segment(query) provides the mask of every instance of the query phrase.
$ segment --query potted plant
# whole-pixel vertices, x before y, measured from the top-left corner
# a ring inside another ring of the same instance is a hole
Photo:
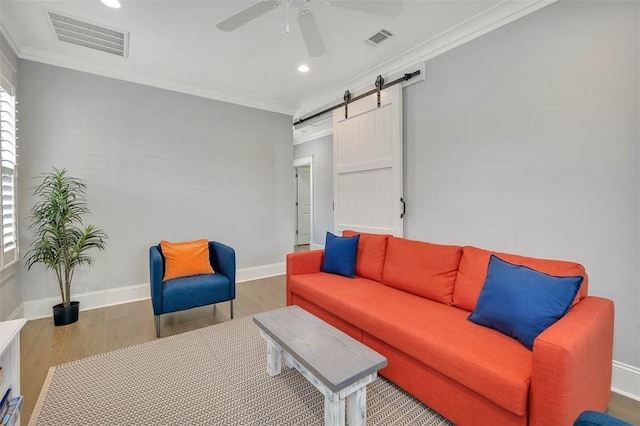
[[[58,169],[54,168],[53,172],[46,173],[40,176],[43,181],[33,189],[33,194],[38,200],[31,210],[31,222],[30,229],[35,229],[35,239],[25,257],[28,270],[36,263],[42,263],[47,268],[55,271],[61,293],[62,303],[52,306],[55,326],[74,323],[78,320],[79,302],[71,300],[71,285],[75,269],[79,265],[91,265],[94,259],[86,253],[91,249],[105,250],[107,236],[104,231],[91,225],[84,225],[82,217],[89,212],[85,193],[86,185],[82,179],[69,176],[66,169]]]

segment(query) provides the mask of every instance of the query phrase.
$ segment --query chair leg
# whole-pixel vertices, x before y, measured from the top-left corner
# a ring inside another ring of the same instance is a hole
[[[230,317],[232,320],[234,316],[233,305],[233,300],[230,300]]]
[[[218,305],[214,304],[213,307],[213,313],[215,317],[216,310],[216,306]]]
[[[155,315],[155,319],[156,337],[159,338],[160,336],[160,315]]]

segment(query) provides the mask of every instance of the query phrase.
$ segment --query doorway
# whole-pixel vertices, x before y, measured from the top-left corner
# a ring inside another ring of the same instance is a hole
[[[294,160],[295,194],[295,212],[296,222],[294,249],[295,251],[308,250],[313,241],[313,157],[302,157]]]

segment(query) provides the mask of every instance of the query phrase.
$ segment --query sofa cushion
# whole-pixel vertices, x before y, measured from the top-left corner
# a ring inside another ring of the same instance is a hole
[[[458,382],[517,415],[526,414],[532,366],[532,353],[516,341],[496,331],[467,321],[468,312],[404,292],[367,279],[357,277],[352,280],[339,276],[321,273],[292,276],[289,282],[290,289],[293,293],[344,320]]]
[[[349,236],[360,235],[358,246],[355,273],[359,276],[382,282],[383,278],[383,271],[387,249],[387,243],[391,235],[387,234],[378,234],[362,233],[349,230],[343,230],[343,236]]]
[[[579,276],[567,277],[556,277],[539,272],[525,266],[515,265],[504,261],[492,254],[489,263],[487,277],[474,310],[468,319],[474,323],[492,328],[518,340],[529,350],[533,350],[533,342],[539,334],[558,320],[567,312],[578,291],[583,278]]]
[[[352,278],[355,277],[355,271],[357,252],[357,248],[359,239],[359,235],[348,237],[339,237],[327,231],[324,256],[322,260],[321,271],[341,275]]]
[[[402,238],[390,237],[388,243],[387,252],[383,276],[383,284],[446,304],[451,304],[454,285],[462,251],[461,246],[442,245],[410,240]]]
[[[222,300],[229,300],[230,296],[230,287],[229,278],[220,273],[210,275],[200,275],[173,279],[165,283],[162,288],[162,313],[168,313],[216,303]]]
[[[580,289],[573,302],[572,306],[582,299],[587,296],[588,278],[583,266],[577,263],[565,261],[532,258],[511,254],[490,251],[470,246],[464,246],[453,293],[453,305],[468,311],[474,310],[480,293],[486,279],[490,255],[493,254],[510,263],[525,266],[550,275],[562,277],[567,276],[582,276],[583,280]]]

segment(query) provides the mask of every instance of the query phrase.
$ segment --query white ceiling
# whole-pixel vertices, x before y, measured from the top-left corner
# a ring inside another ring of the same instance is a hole
[[[319,58],[309,58],[295,19],[295,7],[305,0],[293,0],[290,14],[291,32],[285,33],[286,9],[283,5],[230,33],[219,31],[214,25],[258,1],[121,0],[121,9],[110,9],[97,0],[54,1],[0,0],[0,27],[19,57],[211,98],[291,114],[306,113],[342,96],[345,87],[353,89],[370,79],[371,88],[376,74],[399,71],[546,5],[550,1],[532,0],[406,0],[400,16],[390,18],[328,6],[320,0],[311,0],[306,5],[315,15],[327,52]],[[130,32],[129,57],[125,58],[57,41],[47,21],[44,8]],[[396,35],[374,49],[363,42],[383,27]],[[298,73],[297,66],[306,62],[312,69],[306,74]]]

